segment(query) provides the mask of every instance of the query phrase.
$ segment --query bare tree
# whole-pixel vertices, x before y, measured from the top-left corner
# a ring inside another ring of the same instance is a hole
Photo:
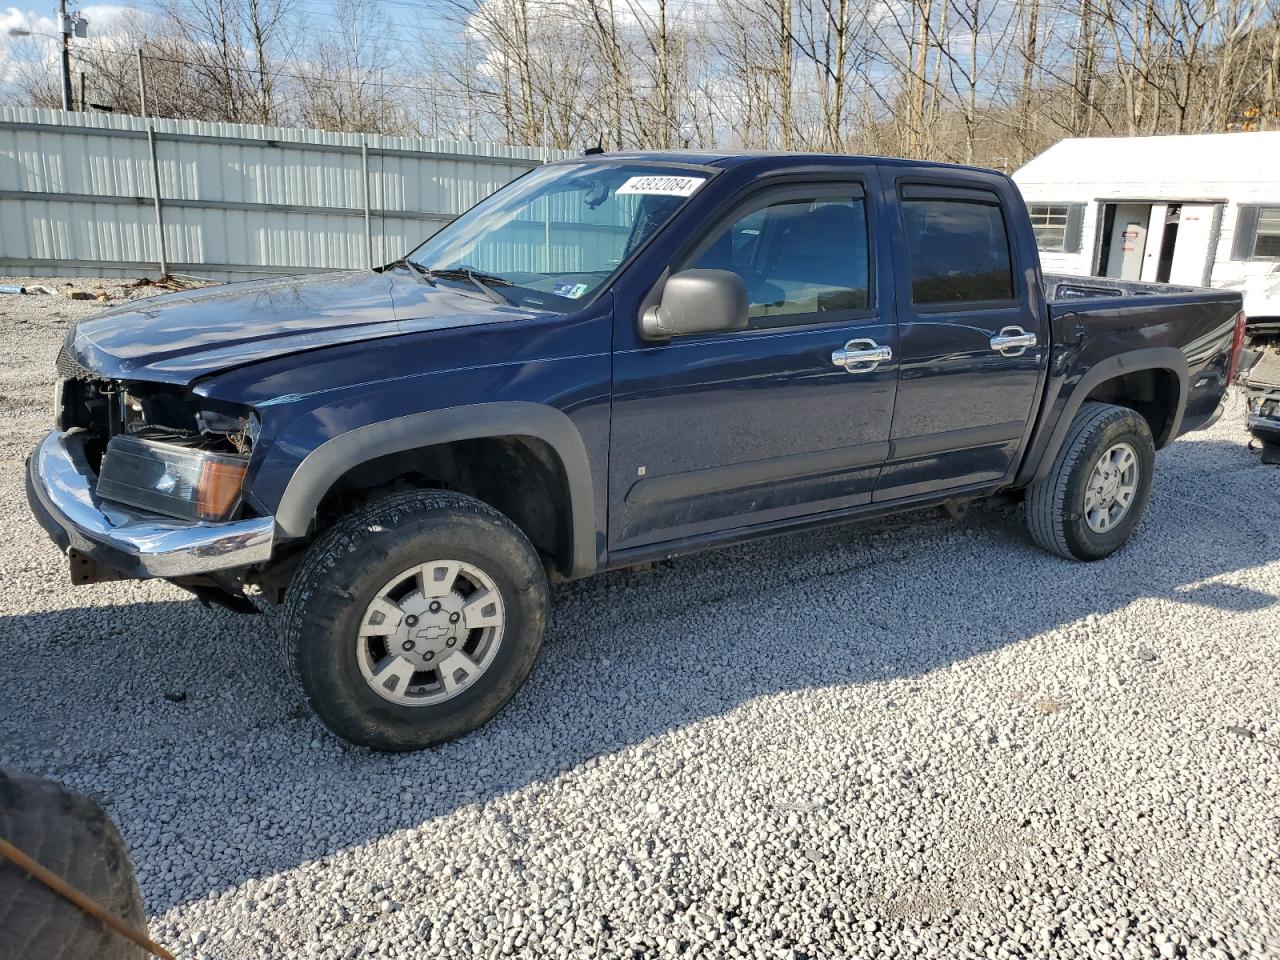
[[[289,14],[293,0],[170,0],[160,13],[136,13],[109,36],[76,45],[76,66],[86,77],[90,100],[121,111],[138,111],[136,51],[144,51],[152,114],[490,140],[572,149],[599,140],[614,148],[730,145],[886,153],[1011,167],[1065,136],[1275,128],[1280,122],[1280,0],[886,0],[873,6],[832,0],[450,0],[449,41],[441,41],[439,22],[425,27],[410,57],[386,40],[398,30],[380,0],[339,0],[332,18],[303,30]],[[56,107],[60,100],[54,65],[37,61],[18,80],[30,101]]]

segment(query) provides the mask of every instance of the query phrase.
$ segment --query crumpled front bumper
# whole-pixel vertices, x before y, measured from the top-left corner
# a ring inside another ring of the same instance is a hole
[[[84,456],[82,436],[74,432],[60,433],[54,430],[41,441],[27,462],[26,491],[33,512],[50,536],[69,556],[79,555],[128,577],[172,579],[252,566],[270,559],[274,538],[274,517],[264,517],[225,522],[190,522],[151,514],[99,500],[94,493],[97,477]]]

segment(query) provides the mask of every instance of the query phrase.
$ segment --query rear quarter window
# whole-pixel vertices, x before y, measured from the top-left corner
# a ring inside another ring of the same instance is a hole
[[[957,199],[935,198],[904,198],[901,202],[909,255],[912,303],[918,305],[931,305],[1010,300],[1014,295],[1012,269],[1006,228],[1000,207],[994,204]]]

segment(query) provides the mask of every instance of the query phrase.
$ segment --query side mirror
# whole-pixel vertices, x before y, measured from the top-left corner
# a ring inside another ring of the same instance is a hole
[[[739,275],[730,271],[711,269],[689,269],[674,274],[667,279],[658,305],[647,308],[641,315],[641,334],[647,340],[661,340],[683,335],[745,329],[748,323],[747,293],[744,282]]]

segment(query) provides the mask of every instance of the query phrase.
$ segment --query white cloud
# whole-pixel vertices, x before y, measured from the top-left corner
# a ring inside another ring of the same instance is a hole
[[[49,15],[11,6],[0,10],[0,85],[13,83],[24,70],[39,69],[41,65],[56,70],[60,43],[57,20]],[[149,15],[137,7],[115,4],[97,4],[80,8],[80,13],[88,22],[88,38],[72,38],[72,45],[109,42],[124,35],[128,19]],[[30,36],[12,36],[10,30],[28,31]]]

